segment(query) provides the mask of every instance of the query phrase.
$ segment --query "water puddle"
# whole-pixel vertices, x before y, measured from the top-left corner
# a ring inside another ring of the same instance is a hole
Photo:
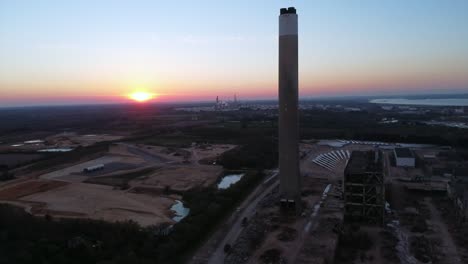
[[[218,185],[218,189],[226,189],[230,187],[232,185],[238,182],[244,175],[243,173],[239,174],[230,174],[223,177],[221,181]]]
[[[189,208],[184,207],[184,205],[181,201],[177,200],[176,200],[174,205],[171,206],[170,210],[175,212],[176,215],[172,218],[174,221],[179,222],[189,214],[190,210]]]
[[[35,144],[44,143],[44,141],[42,140],[28,140],[30,141],[25,141],[24,144]]]
[[[53,148],[51,149],[43,149],[36,151],[39,152],[68,152],[74,150],[71,148]]]

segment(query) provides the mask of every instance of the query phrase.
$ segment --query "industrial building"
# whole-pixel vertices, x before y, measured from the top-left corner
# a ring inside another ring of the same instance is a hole
[[[395,158],[397,167],[409,167],[414,168],[416,163],[414,153],[408,148],[395,148],[394,151]]]
[[[353,151],[344,173],[344,180],[343,184],[345,205],[345,220],[364,222],[371,224],[382,224],[384,215],[385,205],[385,193],[383,167],[383,155],[378,149],[371,151]]]
[[[295,210],[298,214],[301,209],[301,179],[299,169],[299,133],[298,110],[298,16],[294,7],[280,9],[279,24],[279,117],[279,168],[281,207]]]
[[[215,104],[214,106],[214,110],[218,111],[225,110],[234,110],[239,109],[239,108],[241,105],[237,99],[237,94],[234,94],[233,99],[233,101],[228,101],[220,100],[218,95],[216,98]]]

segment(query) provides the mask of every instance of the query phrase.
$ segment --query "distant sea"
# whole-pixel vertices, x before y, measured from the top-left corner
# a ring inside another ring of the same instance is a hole
[[[376,99],[370,100],[370,103],[380,104],[384,104],[407,105],[416,105],[437,106],[468,106],[468,98],[455,98],[433,99],[415,99],[393,98],[389,98],[387,99]]]

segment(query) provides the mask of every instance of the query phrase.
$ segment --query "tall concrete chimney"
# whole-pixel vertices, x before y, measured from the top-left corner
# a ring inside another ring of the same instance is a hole
[[[287,208],[300,212],[301,204],[301,181],[299,169],[299,149],[298,145],[299,137],[298,108],[298,17],[294,7],[280,9],[279,24],[279,166],[281,206]]]

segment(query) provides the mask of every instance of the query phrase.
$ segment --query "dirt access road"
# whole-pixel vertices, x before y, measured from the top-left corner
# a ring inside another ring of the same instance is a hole
[[[443,250],[445,254],[445,258],[444,263],[451,264],[463,264],[461,259],[456,245],[450,233],[439,212],[432,203],[432,199],[428,197],[424,198],[424,202],[428,207],[430,211],[431,215],[431,222],[432,224],[442,241]]]

